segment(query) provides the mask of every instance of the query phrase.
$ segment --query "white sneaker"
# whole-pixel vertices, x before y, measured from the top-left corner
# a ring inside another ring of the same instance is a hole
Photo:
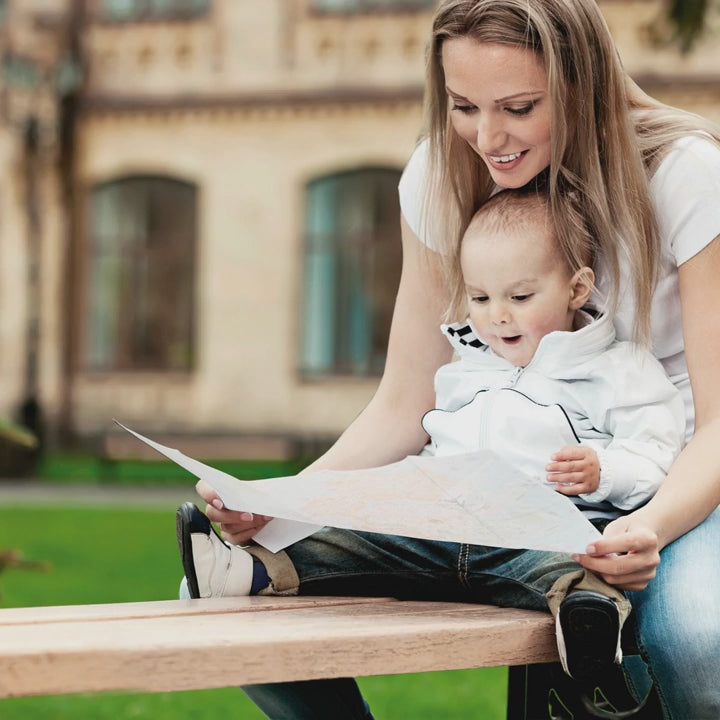
[[[217,534],[208,518],[193,503],[183,503],[176,513],[176,534],[190,597],[199,598],[238,596],[247,596],[250,592],[253,574],[253,557],[238,546],[229,545]]]

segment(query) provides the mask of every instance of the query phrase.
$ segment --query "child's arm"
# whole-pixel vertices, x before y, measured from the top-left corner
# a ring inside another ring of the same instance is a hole
[[[550,463],[546,466],[548,482],[555,484],[555,490],[566,495],[579,495],[583,493],[589,494],[597,490],[600,480],[600,466],[598,456],[594,449],[584,445],[564,446],[560,451],[552,455]]]
[[[685,412],[683,402],[679,392],[668,378],[661,364],[653,357],[628,343],[620,343],[606,353],[589,418],[594,428],[611,437],[610,443],[584,439],[583,444],[596,450],[600,470],[598,485],[594,491],[577,493],[587,502],[596,503],[607,501],[621,510],[632,510],[647,502],[656,492],[683,446],[685,430]]]

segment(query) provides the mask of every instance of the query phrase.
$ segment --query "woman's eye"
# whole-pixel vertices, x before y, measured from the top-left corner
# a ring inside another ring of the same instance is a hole
[[[506,110],[510,114],[518,116],[524,116],[530,114],[535,106],[534,102],[520,107],[507,107]]]
[[[469,114],[473,113],[476,109],[476,107],[472,105],[462,105],[455,103],[452,106],[452,110],[458,111],[465,114]]]

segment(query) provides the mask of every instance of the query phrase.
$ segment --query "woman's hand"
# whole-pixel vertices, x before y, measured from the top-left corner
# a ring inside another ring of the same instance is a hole
[[[201,480],[196,485],[196,489],[201,498],[207,503],[205,513],[211,521],[219,524],[223,539],[233,544],[240,545],[247,544],[250,539],[269,522],[274,518],[243,511],[234,511],[225,509],[221,499],[210,485]]]
[[[602,537],[586,549],[588,554],[572,555],[574,559],[587,569],[593,571],[608,583],[625,590],[638,591],[644,589],[655,576],[657,567],[660,563],[659,546],[657,534],[642,522],[636,513],[618,518],[607,525]]]

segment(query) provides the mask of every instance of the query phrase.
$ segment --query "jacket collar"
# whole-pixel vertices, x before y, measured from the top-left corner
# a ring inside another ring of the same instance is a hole
[[[586,311],[579,311],[582,327],[574,331],[555,331],[543,337],[529,365],[542,366],[547,363],[554,367],[570,362],[575,365],[604,352],[615,339],[615,330],[609,314],[604,314],[596,319]],[[442,325],[441,330],[455,350],[459,357],[472,360],[482,354],[487,362],[487,357],[493,357],[508,367],[512,367],[511,363],[496,355],[480,337],[468,318],[464,322]]]

